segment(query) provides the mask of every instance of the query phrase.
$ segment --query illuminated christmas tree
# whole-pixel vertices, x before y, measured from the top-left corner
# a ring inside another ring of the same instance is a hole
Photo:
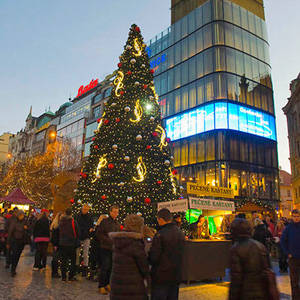
[[[179,189],[174,175],[178,173],[173,167],[169,146],[169,140],[162,125],[162,119],[157,95],[154,88],[153,75],[154,71],[150,69],[149,59],[145,49],[146,48],[139,28],[135,24],[131,26],[128,39],[118,65],[117,75],[113,82],[111,96],[105,107],[105,111],[102,118],[98,120],[99,125],[91,149],[91,154],[83,169],[73,204],[75,212],[79,211],[83,203],[90,203],[92,207],[92,212],[98,215],[106,213],[111,205],[116,205],[121,209],[119,214],[122,221],[128,213],[141,213],[147,224],[151,224],[157,210],[157,203],[172,200],[179,199]]]

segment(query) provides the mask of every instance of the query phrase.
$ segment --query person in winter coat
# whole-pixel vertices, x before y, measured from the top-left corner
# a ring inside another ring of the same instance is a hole
[[[273,237],[270,231],[268,230],[267,230],[266,226],[261,219],[256,219],[254,222],[254,228],[253,239],[258,241],[262,243],[266,248],[267,246],[267,239]]]
[[[231,281],[229,293],[229,300],[264,300],[269,299],[268,288],[264,275],[264,271],[270,268],[268,257],[268,253],[264,245],[257,241],[251,239],[251,231],[252,229],[250,224],[247,220],[236,218],[231,225],[231,232],[235,242],[230,251],[230,269]]]
[[[3,233],[4,239],[6,246],[6,263],[5,268],[7,269],[10,267],[11,261],[12,252],[9,241],[8,240],[8,234],[10,226],[13,222],[15,220],[17,220],[18,216],[18,211],[19,211],[17,207],[13,207],[15,208],[11,211],[5,216],[6,220],[4,231]]]
[[[181,282],[183,253],[185,240],[184,235],[177,225],[173,223],[173,219],[169,209],[163,208],[158,212],[157,217],[158,224],[162,227],[154,236],[152,245],[149,252],[148,260],[151,266],[151,280],[152,284],[151,291],[151,296],[153,300],[166,299],[178,299],[179,291],[179,286]]]
[[[97,237],[100,242],[101,250],[101,269],[99,277],[98,293],[106,295],[110,290],[109,284],[112,267],[112,241],[109,237],[108,234],[112,232],[116,232],[120,231],[120,225],[117,220],[116,220],[120,209],[116,206],[111,206],[109,210],[109,217],[103,220],[100,225],[96,232]]]
[[[279,264],[280,272],[285,273],[287,272],[288,263],[287,262],[287,257],[284,253],[280,244],[280,239],[285,228],[284,222],[281,220],[279,220],[275,228],[274,235],[275,238],[277,238],[276,240],[278,249],[279,257]]]
[[[100,242],[97,237],[96,232],[98,232],[98,229],[100,225],[103,220],[108,218],[108,216],[103,214],[98,218],[98,220],[94,230],[91,233],[91,238],[90,257],[90,264],[91,268],[90,273],[87,279],[92,280],[93,280],[95,273],[96,275],[97,265],[99,269],[101,266],[101,251]]]
[[[59,223],[62,217],[63,217],[63,213],[61,211],[56,214],[56,215],[50,227],[51,238],[50,241],[53,247],[53,257],[51,263],[52,274],[52,278],[61,278],[61,277],[58,272],[59,266],[60,253],[59,250]]]
[[[90,208],[91,207],[87,204],[83,204],[82,208],[80,213],[75,216],[74,218],[77,222],[79,226],[80,232],[79,239],[83,249],[83,266],[82,275],[84,278],[87,274],[87,271],[89,263],[89,258],[90,238],[90,234],[93,230],[94,225],[93,220],[89,212]],[[79,265],[79,256],[81,251],[81,247],[77,248],[76,265]]]
[[[61,265],[62,281],[65,282],[67,281],[67,268],[69,270],[68,281],[73,282],[77,281],[75,276],[76,272],[76,238],[79,237],[80,230],[77,221],[73,219],[72,214],[72,208],[67,208],[64,215],[59,223],[59,247],[61,259]],[[69,269],[68,267],[69,259],[70,263]]]
[[[16,268],[18,264],[19,260],[20,257],[25,245],[25,233],[28,229],[25,218],[25,215],[23,211],[18,211],[18,215],[16,219],[13,219],[13,221],[9,227],[8,238],[8,242],[10,246],[11,252],[11,275],[13,278],[16,274]]]
[[[5,221],[4,215],[2,212],[0,215],[0,256],[2,252],[2,250],[5,255],[6,255],[5,250],[5,242],[4,235]]]
[[[46,270],[47,254],[48,244],[50,240],[50,223],[48,217],[49,211],[45,209],[40,210],[42,213],[41,218],[38,219],[35,224],[33,230],[33,235],[36,248],[35,257],[35,262],[33,268],[34,271],[42,270]]]
[[[134,300],[143,300],[148,299],[147,290],[144,284],[144,279],[146,279],[149,273],[149,268],[144,248],[143,238],[141,231],[143,224],[143,219],[136,215],[130,214],[125,219],[125,227],[126,231],[109,233],[109,237],[112,239],[113,245],[113,265],[111,279],[111,286],[110,299],[117,300],[127,299]]]
[[[286,256],[288,256],[288,262],[290,273],[290,277],[292,292],[292,300],[300,299],[299,277],[300,265],[300,214],[299,210],[295,209],[292,212],[292,223],[286,227],[282,234],[280,242],[281,243],[281,247]]]

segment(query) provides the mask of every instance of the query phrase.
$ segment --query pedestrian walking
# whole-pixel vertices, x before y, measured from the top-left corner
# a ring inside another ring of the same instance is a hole
[[[6,256],[5,247],[5,241],[4,234],[5,222],[4,213],[1,213],[0,216],[0,256],[3,251],[4,256],[5,254]]]
[[[285,273],[287,272],[288,263],[287,262],[287,257],[283,251],[280,243],[280,239],[285,228],[284,222],[281,220],[279,220],[275,228],[274,235],[275,236],[277,245],[279,257],[279,264],[280,272]]]
[[[76,264],[78,267],[79,265],[79,257],[81,252],[81,248],[82,248],[83,252],[83,266],[82,275],[84,278],[87,274],[89,262],[89,257],[90,239],[90,235],[93,230],[94,224],[93,225],[93,220],[89,212],[90,208],[91,207],[87,204],[83,204],[82,208],[80,213],[74,217],[78,224],[80,232],[79,237],[80,242],[82,247],[80,247],[77,249]]]
[[[67,270],[69,271],[68,276],[68,281],[71,282],[77,281],[75,276],[76,272],[76,239],[79,235],[79,227],[77,221],[73,219],[72,214],[72,208],[67,208],[64,215],[59,223],[59,247],[61,259],[61,265],[62,281],[65,282],[67,281]],[[70,259],[70,264],[68,263]]]
[[[100,241],[101,251],[101,270],[99,275],[99,279],[98,292],[105,295],[110,291],[110,279],[112,267],[112,240],[110,239],[108,234],[112,232],[116,232],[120,231],[120,225],[117,220],[116,220],[120,209],[116,206],[111,206],[109,210],[109,218],[102,220],[96,233],[97,236]]]
[[[163,208],[158,212],[157,217],[158,224],[162,227],[154,236],[152,245],[150,249],[148,259],[151,266],[151,300],[168,299],[178,299],[179,291],[179,286],[181,281],[183,253],[185,238],[183,233],[173,221],[172,215],[168,209]]]
[[[46,270],[47,254],[48,245],[50,240],[50,223],[48,217],[49,211],[46,209],[42,209],[41,212],[41,216],[36,222],[33,229],[33,235],[36,249],[35,256],[35,260],[33,268],[34,271],[42,270]]]
[[[144,221],[141,217],[133,214],[132,214],[125,217],[125,231],[119,232],[113,232],[109,233],[109,237],[112,239],[113,245],[113,264],[111,278],[111,285],[110,299],[117,300],[127,299],[134,300],[143,300],[148,299],[147,290],[144,281],[148,278],[149,272],[149,267],[144,248],[143,237],[141,232]]]
[[[33,253],[35,249],[35,244],[33,236],[33,232],[34,226],[37,220],[37,218],[35,216],[33,211],[32,210],[29,214],[28,221],[28,225],[30,234],[32,238],[32,242],[30,246],[30,252]]]
[[[61,278],[61,277],[58,272],[59,266],[60,253],[59,248],[59,223],[63,215],[61,211],[56,214],[56,215],[50,227],[50,237],[51,235],[50,241],[53,247],[53,257],[51,263],[51,268],[52,272],[51,274],[52,278]]]
[[[17,220],[18,216],[18,211],[19,211],[17,207],[13,207],[15,208],[11,211],[5,216],[6,220],[4,231],[3,233],[6,250],[6,263],[5,268],[7,269],[10,267],[11,263],[12,256],[12,252],[8,238],[9,229],[14,220]]]
[[[264,300],[268,299],[279,300],[279,294],[276,286],[276,282],[270,280],[269,275],[274,275],[270,269],[267,249],[263,244],[251,238],[251,232],[252,228],[248,220],[236,218],[231,225],[231,232],[235,242],[230,251],[230,269],[231,281],[229,295],[229,300]]]
[[[288,264],[290,273],[290,277],[292,292],[292,300],[299,300],[300,298],[299,280],[300,262],[300,214],[299,210],[295,209],[292,212],[292,223],[286,227],[282,234],[280,242],[281,243],[281,247],[283,251],[288,257]]]
[[[23,211],[18,211],[17,219],[13,219],[13,221],[9,227],[8,238],[8,242],[10,246],[11,252],[11,275],[13,278],[16,274],[16,270],[19,260],[20,257],[25,245],[26,232],[28,228],[26,224],[25,215]]]

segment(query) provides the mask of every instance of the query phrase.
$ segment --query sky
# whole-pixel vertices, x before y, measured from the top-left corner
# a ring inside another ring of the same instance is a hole
[[[15,133],[25,126],[25,120],[32,105],[34,116],[38,116],[50,108],[54,112],[64,103],[77,95],[78,88],[82,85],[87,85],[93,78],[101,80],[115,69],[127,38],[131,24],[136,23],[140,28],[146,42],[165,29],[170,25],[170,12],[171,0],[115,0],[111,1],[103,0],[54,0],[50,1],[42,0],[17,0],[13,1],[0,1],[0,105],[1,109],[0,126],[0,135],[4,132]],[[300,72],[300,55],[299,22],[300,0],[288,0],[284,8],[281,0],[264,0],[269,39],[277,123],[279,163],[284,170],[290,171],[286,119],[282,109],[290,95],[289,84]]]

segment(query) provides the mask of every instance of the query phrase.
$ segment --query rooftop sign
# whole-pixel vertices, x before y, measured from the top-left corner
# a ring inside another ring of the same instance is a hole
[[[80,86],[79,90],[78,88],[78,93],[76,97],[78,97],[84,94],[93,88],[97,86],[98,82],[98,79],[94,80],[93,78],[90,83],[88,85],[84,86],[85,85]]]

